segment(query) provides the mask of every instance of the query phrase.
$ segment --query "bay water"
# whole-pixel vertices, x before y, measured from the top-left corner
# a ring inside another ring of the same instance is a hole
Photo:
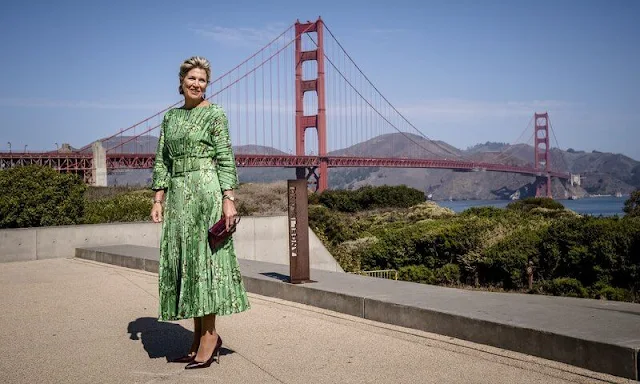
[[[624,204],[628,197],[602,196],[604,197],[592,197],[575,200],[555,200],[576,213],[596,216],[624,216],[623,208]],[[466,200],[464,201],[435,201],[438,205],[449,208],[458,213],[472,207],[492,206],[500,208],[506,207],[511,201],[503,200]]]

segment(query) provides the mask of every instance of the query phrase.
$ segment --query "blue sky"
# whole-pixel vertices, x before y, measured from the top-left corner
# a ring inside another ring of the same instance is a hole
[[[428,136],[462,148],[484,141],[514,142],[528,125],[534,112],[548,111],[560,147],[623,153],[640,161],[640,2],[635,0],[477,1],[395,1],[391,2],[359,1],[210,1],[196,2],[112,0],[83,2],[59,1],[4,2],[0,12],[0,117],[0,150],[6,150],[10,141],[14,150],[55,149],[55,142],[80,146],[118,131],[181,99],[177,93],[177,68],[182,60],[197,53],[211,59],[215,75],[227,70],[257,50],[263,40],[286,29],[296,20],[314,20],[320,15],[348,52],[389,101]]]

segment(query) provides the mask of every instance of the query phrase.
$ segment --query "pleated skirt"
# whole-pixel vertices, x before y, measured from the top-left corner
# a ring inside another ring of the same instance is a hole
[[[232,238],[231,237],[213,253],[209,247],[207,234],[208,228],[222,217],[222,193],[215,169],[203,169],[198,171],[188,172],[178,177],[173,176],[166,193],[164,215],[160,244],[159,275],[159,320],[170,321],[203,316],[211,314],[228,315],[245,311],[251,308],[243,283]]]

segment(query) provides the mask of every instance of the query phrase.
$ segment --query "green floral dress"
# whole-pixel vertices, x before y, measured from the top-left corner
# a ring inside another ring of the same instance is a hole
[[[229,134],[227,116],[222,108],[214,104],[191,109],[175,108],[166,112],[162,124],[153,170],[152,190],[166,190],[160,246],[159,273],[159,320],[169,321],[203,316],[208,314],[227,315],[248,310],[250,306],[241,276],[232,237],[213,253],[208,244],[207,229],[222,217],[222,191],[238,187],[237,172]]]

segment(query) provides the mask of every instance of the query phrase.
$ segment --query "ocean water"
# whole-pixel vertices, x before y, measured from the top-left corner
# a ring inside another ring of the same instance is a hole
[[[598,197],[586,198],[575,200],[556,200],[567,208],[580,214],[586,214],[596,216],[624,216],[623,208],[624,204],[628,197]],[[502,200],[469,200],[467,201],[435,201],[438,205],[452,209],[455,212],[461,212],[471,207],[486,206],[492,206],[502,208],[506,207],[510,201]]]

